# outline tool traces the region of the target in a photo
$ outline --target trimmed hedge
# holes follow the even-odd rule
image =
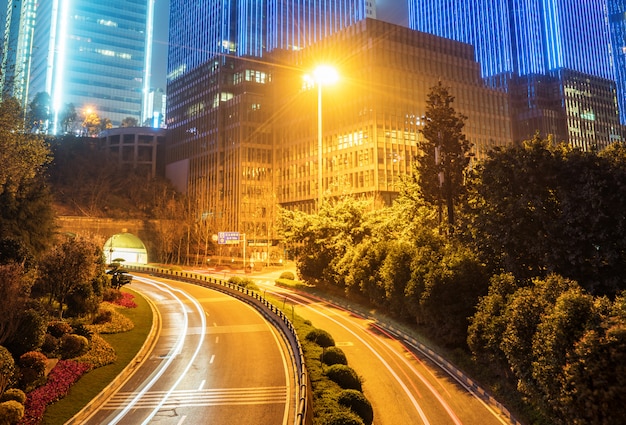
[[[322,362],[327,365],[331,366],[337,364],[347,365],[347,359],[343,350],[338,347],[331,346],[324,351],[322,355]]]
[[[5,402],[0,403],[0,425],[13,425],[18,423],[24,417],[25,411],[25,406],[22,404],[14,400],[10,400]]]
[[[316,328],[307,333],[305,337],[306,340],[313,342],[320,346],[325,348],[330,347],[335,345],[335,341],[330,333],[324,330]]]
[[[371,425],[373,422],[373,409],[369,400],[360,391],[348,389],[341,392],[339,396],[338,401],[340,404],[349,408],[363,420],[364,425]]]
[[[0,398],[0,402],[11,401],[9,400],[17,401],[18,403],[25,404],[27,396],[22,390],[15,388],[10,388],[4,392]]]
[[[360,378],[354,370],[350,366],[340,364],[336,364],[331,366],[327,369],[325,373],[327,377],[339,385],[342,389],[351,389],[355,390],[362,391],[362,387]]]

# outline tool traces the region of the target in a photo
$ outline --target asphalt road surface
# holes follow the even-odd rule
[[[156,423],[165,425],[202,424],[232,424],[285,425],[294,423],[296,382],[289,351],[277,330],[262,317],[256,310],[244,303],[221,293],[195,285],[163,279],[135,276],[132,288],[145,296],[155,307],[157,324],[154,339],[144,358],[122,382],[118,382],[90,406],[72,420],[77,424],[141,424]]]

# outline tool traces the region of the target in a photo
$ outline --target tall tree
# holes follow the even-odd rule
[[[22,109],[15,98],[5,98],[0,101],[0,165],[0,194],[7,192],[15,192],[23,184],[35,178],[50,160],[49,149],[46,143],[42,137],[24,131],[23,116]]]
[[[551,273],[556,273],[577,281],[593,295],[613,295],[621,289],[626,289],[626,282],[623,271],[626,265],[626,171],[617,146],[605,154],[576,150],[564,145],[537,137],[520,145],[496,149],[475,169],[469,185],[468,211],[477,251],[484,261],[497,271],[512,272],[517,278],[529,280],[537,276],[544,277]]]
[[[67,133],[71,131],[73,126],[76,121],[78,116],[75,107],[73,103],[70,103],[65,105],[59,116],[59,123],[64,133]]]
[[[29,110],[27,114],[27,129],[36,132],[45,132],[48,123],[50,118],[51,100],[50,95],[46,92],[38,92],[29,105]]]
[[[418,143],[421,153],[414,162],[414,179],[418,185],[419,194],[429,204],[436,205],[439,211],[440,225],[443,220],[442,206],[446,204],[448,228],[452,232],[455,222],[454,204],[458,202],[464,190],[465,171],[472,155],[470,151],[472,146],[463,133],[464,122],[468,118],[461,114],[456,112],[452,105],[454,98],[440,81],[437,85],[431,88],[427,96],[425,124],[421,132],[424,137]]]
[[[32,279],[28,277],[23,267],[16,263],[0,264],[0,345],[5,345],[5,342],[13,336],[18,331],[20,323],[19,317],[26,305],[26,301],[30,293],[30,288],[32,284]]]

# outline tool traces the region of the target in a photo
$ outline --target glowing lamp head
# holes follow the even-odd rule
[[[335,84],[339,79],[339,75],[337,71],[334,67],[327,65],[320,65],[314,70],[313,75],[315,80],[318,84],[325,85]]]

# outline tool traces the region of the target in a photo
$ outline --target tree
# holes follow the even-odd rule
[[[5,238],[17,240],[29,251],[36,255],[42,252],[49,246],[55,232],[54,212],[52,208],[52,198],[43,176],[39,176],[34,179],[23,184],[13,192],[6,191],[0,195],[0,238]]]
[[[0,165],[0,194],[6,192],[13,193],[17,191],[20,186],[32,180],[43,171],[44,166],[50,162],[50,151],[44,139],[40,136],[28,133],[24,131],[22,115],[22,110],[17,100],[12,98],[6,98],[0,101]]]
[[[82,124],[84,135],[92,136],[92,137],[97,135],[101,129],[102,122],[100,116],[96,113],[92,111],[88,111],[85,115]]]
[[[99,131],[103,131],[109,129],[113,127],[113,125],[110,119],[105,117],[106,118],[102,118],[99,127]]]
[[[463,133],[464,122],[468,118],[455,111],[452,105],[454,97],[449,94],[448,88],[443,86],[441,80],[437,85],[431,88],[427,96],[425,124],[420,133],[425,137],[419,140],[418,145],[421,152],[415,159],[414,166],[414,180],[418,185],[419,194],[427,203],[437,206],[439,213],[439,220],[441,225],[443,219],[442,206],[445,202],[447,212],[448,231],[452,231],[455,224],[454,206],[459,200],[464,190],[464,174],[472,155],[470,151],[472,146]]]
[[[29,110],[27,114],[27,123],[32,132],[45,132],[50,118],[51,102],[50,95],[46,92],[38,92],[29,105]]]
[[[120,259],[116,259],[109,265],[110,269],[106,273],[111,276],[111,286],[116,289],[120,289],[124,285],[132,283],[132,276],[128,275],[128,270],[123,267]]]
[[[20,325],[19,317],[24,309],[30,293],[30,288],[32,284],[32,279],[29,279],[22,266],[16,263],[0,264],[0,345],[4,345],[17,331]]]
[[[63,131],[66,134],[70,132],[73,126],[76,121],[78,116],[75,107],[73,103],[70,103],[65,105],[62,111],[60,112],[59,117],[60,124]]]
[[[568,361],[563,370],[563,383],[558,408],[566,423],[581,425],[617,425],[626,423],[626,404],[622,401],[626,400],[626,313],[626,298],[623,294],[614,301],[609,314],[605,314],[604,309],[597,306],[600,302],[596,301],[596,314],[595,326],[588,326],[582,337],[575,342],[568,356]]]
[[[68,298],[74,291],[78,291],[80,287],[86,285],[91,287],[93,280],[97,278],[103,263],[103,254],[101,246],[93,240],[82,236],[68,237],[45,253],[40,262],[40,276],[34,288],[39,294],[47,295],[49,306],[53,306],[52,302],[56,300],[59,317],[63,317],[63,312]]]
[[[138,119],[134,117],[129,117],[131,116],[124,118],[121,123],[120,127],[137,127],[138,123]]]
[[[537,136],[521,145],[495,149],[489,153],[488,158],[475,168],[469,184],[468,206],[465,211],[474,237],[472,241],[483,259],[496,273],[501,270],[512,273],[518,278],[528,280],[554,273],[576,280],[591,293],[612,295],[626,287],[626,280],[622,271],[626,268],[626,217],[623,213],[626,208],[626,168],[619,159],[614,159],[610,150],[606,155],[576,150],[562,144],[554,144],[551,139],[542,140]]]

